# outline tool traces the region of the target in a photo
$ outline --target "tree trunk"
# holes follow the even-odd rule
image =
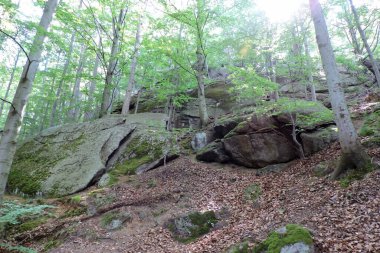
[[[128,115],[132,94],[135,84],[135,75],[137,66],[137,62],[140,48],[142,39],[141,38],[141,25],[142,27],[141,17],[140,17],[137,28],[136,34],[136,38],[134,48],[134,53],[131,64],[130,73],[128,84],[128,86],[126,92],[122,109],[122,115]]]
[[[353,13],[356,25],[367,52],[370,59],[372,63],[373,68],[377,84],[377,85],[380,89],[380,74],[378,66],[376,61],[374,57],[371,49],[367,41],[366,35],[361,27],[358,14],[357,13],[357,12],[352,0],[349,0],[351,7],[352,13]]]
[[[118,19],[114,18],[113,25],[113,38],[110,58],[106,73],[105,85],[103,93],[102,102],[99,116],[102,117],[108,114],[111,107],[111,96],[112,84],[115,71],[117,66],[120,40],[120,32],[125,20],[125,18],[127,11],[127,7],[120,10]]]
[[[140,98],[142,90],[140,89],[137,94],[137,98],[135,107],[134,114],[137,114],[140,100]]]
[[[309,86],[311,90],[311,97],[312,101],[317,101],[315,87],[313,77],[312,68],[312,64],[310,52],[309,45],[306,33],[306,31],[303,31],[303,36],[305,52],[306,56],[307,72],[308,76]]]
[[[36,75],[43,49],[43,45],[47,32],[47,30],[51,22],[59,0],[47,0],[37,31],[26,63],[23,70],[22,75],[15,93],[12,104],[9,111],[7,119],[5,123],[4,130],[0,143],[0,203],[1,203],[4,195],[9,173],[13,160],[16,149],[17,137],[18,137],[25,112],[25,108],[32,89],[32,85]]]
[[[342,152],[341,161],[331,177],[336,178],[346,169],[351,167],[359,169],[363,169],[369,165],[369,158],[358,141],[357,134],[350,117],[342,87],[340,85],[340,79],[331,42],[329,36],[327,26],[323,14],[322,8],[318,0],[309,0],[310,7],[316,34],[317,42],[327,80],[328,88],[333,111],[338,129],[339,136],[339,140]]]
[[[95,62],[92,74],[92,79],[90,83],[88,98],[88,107],[84,115],[85,122],[86,121],[93,119],[95,114],[94,113],[94,108],[92,105],[94,100],[94,96],[96,85],[96,81],[95,81],[98,74],[99,60],[99,59],[96,55]]]
[[[87,48],[84,44],[81,49],[78,68],[77,67],[75,82],[73,89],[72,96],[71,98],[69,108],[70,106],[69,115],[69,120],[70,120],[74,121],[78,119],[80,111],[80,107],[79,105],[81,93],[80,95],[80,86],[82,75],[82,74],[86,60],[86,50]]]
[[[50,118],[50,122],[49,126],[51,127],[55,126],[56,116],[58,104],[60,100],[63,84],[65,80],[65,78],[68,72],[71,61],[74,45],[76,34],[74,31],[71,36],[69,49],[65,62],[61,78],[58,84],[58,87],[55,95],[55,99],[53,104],[51,113]]]
[[[198,85],[198,94],[199,110],[199,114],[202,128],[208,124],[209,120],[209,116],[208,116],[206,100],[205,93],[204,71],[205,69],[204,67],[205,57],[202,51],[201,46],[198,45],[197,51],[196,53],[197,57],[196,68],[196,77]]]
[[[18,52],[15,59],[14,65],[12,70],[10,79],[8,83],[7,89],[4,98],[5,101],[6,99],[7,101],[8,97],[12,83],[13,83],[14,76],[17,69],[17,66],[19,58],[21,51],[21,47],[18,51]],[[5,102],[2,99],[0,109],[0,118],[1,118],[3,111]]]

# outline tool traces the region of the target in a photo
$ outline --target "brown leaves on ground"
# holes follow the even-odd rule
[[[340,149],[335,145],[305,160],[292,162],[284,171],[259,176],[255,171],[230,165],[207,164],[194,161],[190,158],[182,157],[166,166],[136,177],[133,182],[121,184],[106,190],[106,194],[115,194],[117,203],[141,203],[137,205],[120,207],[120,211],[129,211],[133,216],[133,221],[124,225],[121,230],[108,231],[100,227],[100,216],[78,223],[75,229],[62,245],[50,252],[153,252],[222,252],[232,245],[243,240],[249,240],[251,244],[264,239],[269,232],[288,223],[297,223],[309,228],[313,233],[317,247],[320,252],[380,252],[380,171],[369,173],[363,180],[355,182],[348,188],[341,188],[337,182],[313,176],[312,168],[321,161],[335,159]],[[226,209],[228,214],[223,222],[208,234],[189,244],[182,244],[172,239],[169,232],[163,225],[167,219],[190,211],[219,210]],[[260,185],[262,194],[254,205],[244,198],[244,190],[254,183]],[[152,201],[138,201],[143,199]]]

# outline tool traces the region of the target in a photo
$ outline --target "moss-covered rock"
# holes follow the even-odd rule
[[[239,243],[235,245],[234,245],[228,249],[225,253],[251,253],[252,251],[253,250],[249,248],[248,242],[241,242],[243,243]]]
[[[195,212],[171,220],[167,223],[167,227],[172,233],[174,238],[179,241],[184,243],[188,243],[193,241],[205,234],[209,232],[215,225],[218,221],[214,212],[212,211],[207,211],[203,213]]]
[[[274,232],[270,233],[266,240],[265,240],[255,247],[254,247],[252,252],[255,253],[296,253],[294,252],[303,253],[314,253],[313,239],[311,233],[306,229],[298,225],[294,224],[289,224],[282,228],[281,228]]]
[[[115,230],[121,228],[121,227],[124,223],[132,220],[132,216],[130,213],[126,212],[119,212],[115,210],[116,211],[111,211],[107,213],[104,214],[101,218],[101,226],[109,230]]]
[[[380,146],[380,107],[371,112],[369,115],[366,116],[363,126],[360,128],[359,133],[360,136],[365,137],[364,140],[364,145],[371,147],[376,146]]]
[[[65,196],[82,190],[98,181],[104,173],[116,165],[120,174],[132,174],[134,170],[143,164],[153,161],[159,157],[167,154],[167,148],[175,146],[168,143],[170,136],[165,130],[166,115],[151,113],[128,115],[127,117],[119,116],[110,116],[91,122],[76,124],[65,125],[47,129],[37,136],[21,145],[17,150],[9,177],[8,188],[10,192],[34,195]]]

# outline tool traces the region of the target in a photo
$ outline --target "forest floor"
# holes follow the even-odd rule
[[[130,214],[130,218],[119,230],[107,230],[102,225],[102,216],[95,217],[72,224],[69,228],[69,232],[60,245],[50,251],[55,253],[62,252],[66,253],[73,252],[83,253],[90,252],[150,252],[176,253],[189,252],[225,252],[230,246],[245,240],[253,245],[266,237],[269,232],[290,223],[299,224],[312,231],[318,252],[380,252],[380,171],[372,171],[362,180],[354,182],[344,189],[337,181],[332,181],[324,177],[314,176],[313,169],[319,162],[336,159],[339,153],[339,146],[336,142],[331,147],[303,160],[292,161],[285,169],[277,173],[258,174],[256,170],[244,169],[234,165],[208,164],[195,161],[193,158],[184,156],[164,166],[143,174],[124,178],[123,182],[100,191],[92,189],[114,203],[124,203],[114,210]],[[193,211],[204,211],[206,210],[223,210],[225,218],[211,232],[188,244],[184,244],[172,239],[170,231],[165,226],[166,220]],[[259,184],[262,194],[254,204],[244,197],[245,189],[253,184]],[[380,159],[380,147],[368,150],[376,159]],[[91,194],[90,190],[82,193],[82,199]],[[34,243],[30,245],[38,248],[42,244]]]

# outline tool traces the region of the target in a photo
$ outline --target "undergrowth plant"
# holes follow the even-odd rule
[[[48,205],[41,205],[21,204],[14,201],[4,201],[0,207],[0,224],[8,224],[15,225],[21,223],[20,219],[29,216],[41,216],[44,214],[44,210],[50,208],[55,208],[54,206]]]

